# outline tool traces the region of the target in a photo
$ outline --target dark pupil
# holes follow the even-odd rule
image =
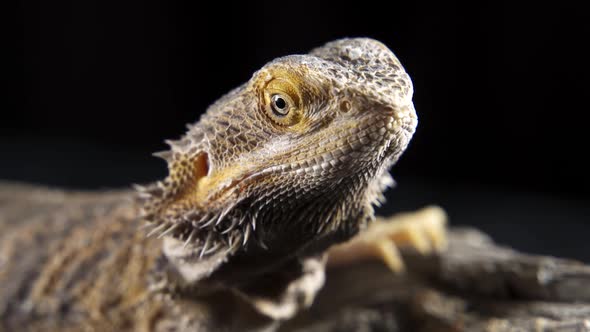
[[[286,103],[284,99],[280,97],[275,97],[274,103],[277,108],[282,110],[283,109],[286,107]]]

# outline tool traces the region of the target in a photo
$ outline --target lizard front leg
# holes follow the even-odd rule
[[[427,255],[444,250],[447,245],[446,225],[447,221],[446,213],[439,207],[429,206],[413,212],[402,213],[388,217],[379,217],[363,231],[349,241],[332,247],[329,251],[328,267],[333,267],[351,264],[358,261],[372,259],[382,260],[393,272],[401,272],[404,267],[398,248],[410,247],[422,254]]]

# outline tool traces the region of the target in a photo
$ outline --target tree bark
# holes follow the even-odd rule
[[[406,269],[405,273],[394,274],[378,261],[366,261],[350,266],[328,270],[326,284],[311,308],[281,326],[281,331],[484,331],[497,332],[520,331],[590,331],[590,267],[578,262],[550,257],[527,255],[496,245],[489,237],[474,229],[452,229],[449,234],[449,248],[438,256],[424,257],[409,251],[403,252]]]

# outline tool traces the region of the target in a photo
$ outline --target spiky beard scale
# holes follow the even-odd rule
[[[373,205],[380,205],[384,200],[383,191],[394,183],[387,170],[390,163],[382,163],[375,174],[364,173],[349,179],[350,183],[343,185],[342,180],[331,182],[332,189],[340,188],[340,194],[327,195],[323,193],[317,193],[318,199],[307,200],[306,205],[293,207],[283,204],[282,200],[275,201],[268,195],[258,195],[257,199],[252,199],[254,193],[246,191],[240,194],[234,192],[229,204],[222,207],[197,208],[188,200],[181,199],[192,186],[197,186],[195,176],[198,172],[200,153],[195,152],[188,157],[183,153],[171,152],[157,155],[166,159],[169,165],[170,175],[164,180],[145,187],[136,186],[142,209],[142,216],[150,228],[148,236],[164,237],[168,236],[183,242],[183,248],[189,248],[193,258],[203,259],[224,252],[231,255],[241,248],[246,248],[252,238],[261,248],[266,248],[266,241],[274,235],[284,233],[286,228],[297,227],[303,231],[298,233],[313,237],[338,230],[352,227],[351,233],[363,227],[365,223],[373,218]],[[341,225],[344,223],[351,223],[354,225]]]

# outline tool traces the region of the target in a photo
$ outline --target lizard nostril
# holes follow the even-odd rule
[[[343,100],[340,104],[340,110],[345,113],[349,111],[352,107],[351,103],[347,100]]]

